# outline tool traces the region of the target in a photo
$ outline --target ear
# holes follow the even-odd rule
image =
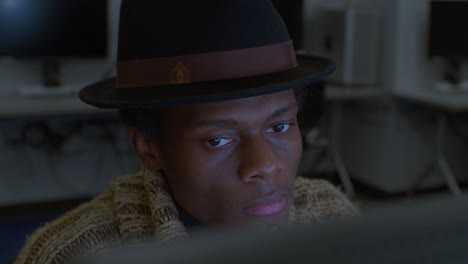
[[[137,130],[133,128],[128,128],[128,134],[131,141],[140,159],[144,164],[144,166],[150,169],[156,170],[160,170],[162,167],[162,162],[159,145],[154,142],[154,140],[148,139],[144,134]]]

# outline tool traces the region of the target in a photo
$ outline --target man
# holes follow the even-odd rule
[[[97,83],[84,88],[80,94],[81,100],[98,107],[120,109],[123,120],[129,131],[130,138],[144,166],[142,172],[115,180],[106,192],[32,234],[16,263],[57,263],[67,261],[77,255],[90,253],[125,242],[138,242],[150,236],[168,242],[186,237],[192,228],[215,226],[256,225],[269,228],[292,222],[319,222],[335,216],[356,214],[352,204],[337,190],[325,181],[305,179],[295,176],[303,147],[297,117],[301,102],[301,90],[323,79],[333,71],[333,65],[329,60],[311,56],[297,60],[287,31],[281,18],[269,0],[247,0],[161,1],[123,0],[121,8],[117,78]]]

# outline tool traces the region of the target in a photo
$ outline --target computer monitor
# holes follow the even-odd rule
[[[460,75],[461,61],[468,59],[468,35],[466,32],[466,27],[468,24],[468,2],[459,0],[457,1],[430,1],[429,27],[428,46],[428,52],[429,58],[440,57],[445,62],[443,70],[443,79],[452,85],[459,85],[460,81]]]
[[[468,58],[468,36],[467,32],[468,18],[468,1],[431,1],[430,6],[429,31],[429,56],[439,56],[455,58]]]
[[[7,0],[0,0],[0,57],[5,56],[23,58],[48,58],[52,57],[59,58],[103,58],[107,57],[108,29],[108,14],[107,0]]]
[[[41,60],[42,64],[42,78],[43,86],[54,87],[61,85],[60,74],[60,62],[69,59],[105,59],[108,55],[108,0],[0,0],[0,57],[11,57],[22,60]]]
[[[198,264],[221,263],[255,263],[280,264],[293,263],[297,264],[318,263],[394,264],[435,263],[441,264],[468,263],[468,200],[450,197],[449,199],[433,199],[420,202],[409,202],[396,205],[384,205],[355,218],[343,218],[324,223],[294,226],[271,232],[247,229],[243,230],[212,231],[205,234],[197,233],[192,238],[173,245],[162,245],[152,242],[110,250],[77,261],[81,264],[122,263],[168,263],[177,264],[187,263]]]

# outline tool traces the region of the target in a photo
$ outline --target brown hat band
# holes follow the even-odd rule
[[[117,88],[126,88],[188,83],[208,81],[247,77],[283,71],[296,67],[297,63],[292,41],[282,43],[259,47],[228,51],[215,52],[151,59],[118,62],[117,67]]]

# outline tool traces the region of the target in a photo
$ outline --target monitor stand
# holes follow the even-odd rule
[[[54,59],[46,59],[42,64],[41,73],[42,79],[42,83],[45,88],[58,88],[62,85],[61,76],[61,66],[59,61]]]
[[[32,97],[63,96],[68,96],[74,94],[75,91],[73,86],[65,86],[61,79],[61,66],[59,61],[55,59],[47,59],[42,62],[41,69],[41,83],[36,85],[32,85],[24,86],[19,88],[19,95],[24,96]]]

